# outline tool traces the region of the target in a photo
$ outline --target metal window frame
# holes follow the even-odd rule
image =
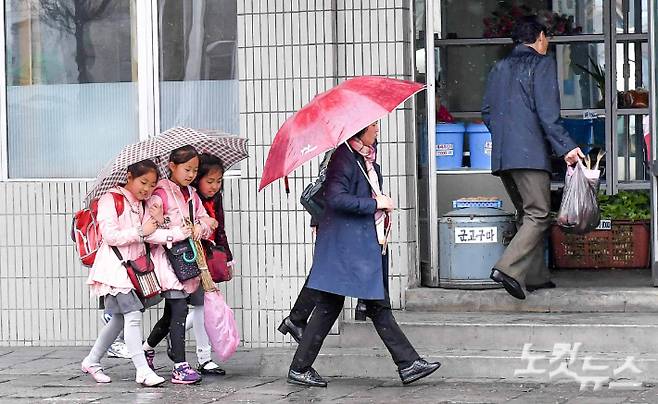
[[[648,19],[649,41],[649,48],[650,52],[649,63],[649,104],[653,113],[650,113],[651,143],[650,148],[652,159],[650,163],[650,177],[651,209],[651,264],[653,285],[658,286],[658,208],[658,160],[656,156],[658,149],[658,118],[657,98],[656,93],[658,86],[656,82],[658,78],[658,72],[656,69],[656,61],[658,57],[658,36],[657,26],[658,16],[658,7],[654,1],[649,1]]]
[[[8,178],[8,137],[7,114],[7,92],[6,69],[6,43],[5,32],[6,28],[5,7],[5,2],[0,0],[0,43],[2,46],[2,52],[0,52],[0,138],[0,181],[6,181]]]

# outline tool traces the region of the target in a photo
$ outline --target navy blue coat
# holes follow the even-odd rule
[[[550,155],[563,156],[577,146],[560,123],[560,99],[555,58],[540,54],[528,46],[521,44],[516,46],[510,54],[495,65],[489,74],[482,109],[482,118],[492,135],[492,153],[491,164],[493,173],[514,169],[533,169],[551,172]]]
[[[381,247],[378,243],[374,221],[374,215],[376,211],[376,203],[370,186],[357,164],[357,157],[365,170],[365,163],[361,155],[357,156],[343,144],[336,149],[327,168],[327,176],[321,191],[325,200],[325,211],[319,221],[312,267],[308,284],[310,288],[340,295],[375,300],[384,299],[384,291]],[[382,178],[379,164],[374,164],[381,188]]]

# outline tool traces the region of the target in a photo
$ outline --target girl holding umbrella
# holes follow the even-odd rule
[[[388,215],[394,208],[392,199],[381,193],[382,177],[380,167],[375,161],[376,155],[375,144],[379,129],[376,121],[362,130],[336,149],[329,164],[322,192],[326,203],[325,210],[319,224],[311,272],[307,286],[318,291],[315,311],[305,330],[289,369],[288,382],[302,385],[326,387],[327,383],[312,367],[324,340],[343,308],[345,296],[357,297],[364,300],[366,307],[366,315],[371,318],[378,333],[396,363],[401,381],[407,385],[436,371],[441,364],[437,362],[431,363],[421,359],[398,325],[392,314],[388,291],[388,257],[386,249]]]

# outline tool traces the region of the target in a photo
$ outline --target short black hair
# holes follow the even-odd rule
[[[198,189],[198,185],[201,179],[207,175],[214,170],[219,170],[222,174],[225,172],[225,168],[224,164],[221,159],[213,155],[206,153],[202,153],[200,156],[200,162],[196,178],[195,179],[192,184],[194,187]]]
[[[187,145],[173,150],[170,154],[169,161],[175,164],[182,164],[187,162],[191,160],[196,157],[199,157],[199,153],[192,145]]]
[[[132,178],[140,177],[150,172],[154,172],[156,175],[156,179],[159,179],[159,173],[157,165],[150,159],[146,159],[136,163],[134,163],[128,166],[127,171],[131,174]]]
[[[512,30],[511,35],[512,40],[517,44],[532,44],[537,40],[542,32],[547,33],[547,27],[541,23],[540,23],[536,15],[531,15],[529,16],[521,17],[516,22]]]

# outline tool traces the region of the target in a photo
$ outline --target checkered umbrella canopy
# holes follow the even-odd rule
[[[208,153],[221,159],[227,169],[238,162],[248,157],[246,146],[247,139],[238,137],[213,129],[195,129],[180,127],[175,127],[147,140],[125,146],[116,158],[109,162],[100,172],[84,200],[87,207],[92,200],[101,196],[119,183],[125,183],[127,179],[127,166],[146,159],[151,159],[157,164],[161,174],[165,176],[169,175],[167,166],[169,155],[173,149],[188,145],[195,147],[201,153]]]

